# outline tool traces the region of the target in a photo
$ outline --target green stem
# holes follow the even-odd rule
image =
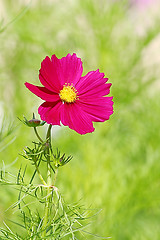
[[[34,127],[34,130],[37,137],[40,141],[40,142],[44,142],[43,141],[39,135],[37,131],[36,127]]]
[[[48,185],[47,191],[45,207],[44,212],[44,218],[42,228],[43,229],[42,236],[44,239],[46,236],[46,229],[48,222],[48,217],[50,202],[51,193],[52,189],[51,187],[52,183],[51,175],[50,158],[49,151],[51,144],[51,131],[52,125],[49,125],[46,137],[47,148],[46,153],[47,151],[47,187]]]
[[[47,186],[47,184],[43,178],[36,163],[35,162],[35,166],[39,177],[44,185]]]
[[[52,125],[49,125],[46,137],[47,142],[50,144],[51,144],[51,131]]]
[[[55,171],[54,179],[53,184],[55,187],[55,184],[58,172],[58,168],[56,168]]]
[[[36,163],[35,162],[35,166],[40,179],[41,179],[42,183],[46,186],[47,185],[42,176]],[[37,131],[36,127],[34,127],[34,130],[37,137],[40,141],[40,142],[44,142],[43,141],[39,135]]]

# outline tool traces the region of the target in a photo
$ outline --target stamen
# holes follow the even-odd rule
[[[78,92],[77,91],[73,86],[73,84],[65,83],[65,86],[64,84],[62,91],[61,89],[59,95],[62,101],[64,102],[71,103],[76,102],[74,101],[78,98],[77,95]]]

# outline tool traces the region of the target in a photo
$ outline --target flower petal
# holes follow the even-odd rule
[[[61,69],[63,74],[61,74],[62,79],[61,80],[62,86],[66,83],[73,83],[73,85],[75,85],[77,81],[78,82],[81,77],[83,70],[82,63],[81,59],[77,57],[75,53],[72,54],[74,55],[68,54],[67,56],[60,59],[61,65]]]
[[[52,103],[50,102],[45,102],[41,105],[40,106],[38,109],[38,113],[39,113],[42,120],[45,121],[49,124],[56,125],[60,125],[60,115],[62,104],[62,102],[60,101]]]
[[[90,133],[94,131],[93,124],[90,118],[88,117],[89,115],[80,108],[78,104],[74,103],[75,104],[70,104],[64,103],[63,106],[61,113],[61,120],[63,124],[63,125],[68,126],[72,129],[76,131],[77,133],[82,134]]]
[[[79,96],[83,94],[87,94],[91,95],[96,93],[96,92],[100,94],[102,96],[107,95],[109,93],[109,89],[111,85],[112,84],[105,84],[108,80],[108,78],[104,78],[104,73],[100,73],[98,68],[98,70],[94,71],[92,71],[88,73],[80,79],[76,86],[75,86],[79,94]]]
[[[83,100],[84,101],[79,100],[77,104],[88,114],[92,121],[97,122],[103,122],[109,119],[110,115],[113,114],[113,103],[112,98],[114,97],[100,97],[102,98],[98,98],[95,100],[94,98],[85,100],[87,101]]]
[[[51,91],[56,92],[54,93],[59,93],[60,88],[61,90],[60,77],[60,73],[61,71],[60,66],[60,62],[58,58],[54,55],[52,57],[52,61],[48,56],[42,61],[41,66],[41,68],[39,72],[39,77],[41,84]]]
[[[98,86],[88,89],[88,91],[81,93],[81,92],[78,94],[79,98],[83,99],[93,97],[91,98],[95,97],[94,98],[105,96],[109,94],[110,92],[110,88],[112,84],[110,83],[106,83],[108,84],[102,84]]]
[[[50,59],[48,56],[42,61],[41,66],[39,77],[40,80],[42,84],[43,85],[48,89],[56,93],[59,93],[65,83],[73,83],[74,86],[78,80],[79,81],[83,71],[82,63],[81,59],[77,57],[75,53],[73,55],[69,54],[65,57],[58,59],[54,54]]]
[[[54,102],[59,100],[60,99],[58,94],[56,94],[47,89],[48,88],[36,86],[27,82],[26,81],[25,85],[30,91],[42,99],[49,102]]]

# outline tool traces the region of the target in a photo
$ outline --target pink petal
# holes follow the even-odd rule
[[[75,53],[73,53],[73,55],[68,54],[67,56],[60,59],[61,66],[61,70],[63,74],[61,74],[61,82],[62,86],[66,83],[73,83],[74,86],[79,80],[82,74],[83,70],[82,63],[81,59],[77,57]]]
[[[97,98],[96,100],[93,98],[88,99],[85,101],[86,100],[80,101],[82,100],[77,101],[77,102],[83,111],[84,111],[88,114],[92,121],[97,122],[103,122],[109,119],[110,115],[113,114],[113,103],[112,98],[114,97],[100,97],[102,98]]]
[[[108,84],[103,84],[96,87],[91,88],[87,91],[82,93],[78,93],[79,98],[86,98],[93,97],[95,98],[104,96],[109,94],[110,92],[110,88],[112,84],[110,83],[106,83]]]
[[[62,102],[60,101],[53,103],[48,102],[44,102],[38,109],[38,113],[39,113],[42,120],[47,122],[49,124],[56,125],[60,125],[60,115],[62,104]]]
[[[42,61],[41,66],[41,67],[39,75],[40,82],[48,89],[53,92],[58,93],[61,88],[60,79],[60,75],[59,75],[61,71],[60,66],[60,62],[58,58],[57,59],[55,55],[54,54],[54,58],[52,55],[52,61],[48,56]]]
[[[74,86],[78,80],[79,81],[80,78],[82,74],[83,69],[81,59],[77,57],[75,53],[72,55],[68,54],[67,56],[60,59],[58,59],[54,54],[51,58],[47,57],[46,57],[41,64],[40,75],[39,73],[39,78],[42,84],[43,85],[48,89],[56,93],[59,93],[65,83],[73,83]]]
[[[48,88],[36,86],[27,82],[26,81],[25,85],[30,91],[42,99],[49,102],[54,102],[59,100],[60,99],[58,94],[56,94],[47,89]]]
[[[99,70],[95,70],[97,71],[92,71],[88,73],[83,77],[81,77],[81,78],[78,83],[77,83],[75,87],[80,95],[87,93],[89,93],[91,91],[96,92],[96,88],[97,89],[101,91],[102,91],[102,95],[104,93],[106,96],[106,91],[108,94],[110,85],[105,85],[105,84],[108,80],[108,78],[104,78],[104,73],[100,73]],[[103,90],[104,87],[104,91]],[[106,90],[107,87],[107,91]],[[92,95],[92,92],[91,93]]]
[[[81,109],[78,104],[74,103],[72,104],[63,104],[63,107],[61,113],[61,120],[64,125],[69,127],[70,128],[74,130],[78,133],[80,134],[84,134],[89,133],[94,131],[93,125],[91,120],[88,116],[88,114]]]

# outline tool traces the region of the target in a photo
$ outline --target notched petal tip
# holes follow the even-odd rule
[[[102,71],[101,73],[99,69],[95,70],[97,71],[91,71],[99,74],[99,76],[103,78],[105,75]]]
[[[41,65],[47,61],[51,61],[50,57],[48,56],[46,56],[41,63]]]
[[[66,56],[61,58],[61,59],[59,60],[64,59],[62,60],[67,59],[70,61],[77,61],[82,64],[83,64],[81,58],[78,57],[76,53],[70,54],[69,52]]]
[[[55,54],[54,53],[51,57],[50,61],[54,63],[54,61],[59,61],[59,60]]]

